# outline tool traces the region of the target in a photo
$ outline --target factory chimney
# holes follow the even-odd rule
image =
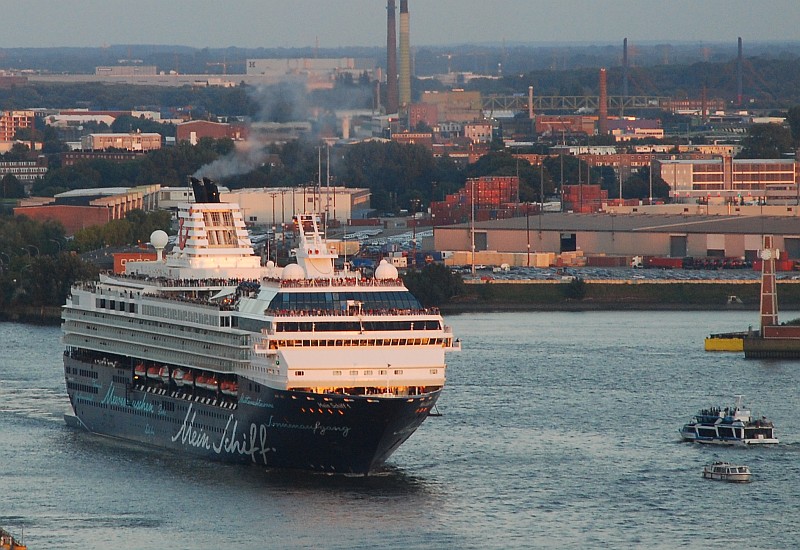
[[[622,93],[624,99],[628,96],[628,39],[624,37],[623,46],[623,88]]]
[[[598,133],[605,136],[608,132],[608,105],[607,86],[606,69],[601,67],[600,72],[599,90],[598,119]]]
[[[740,36],[738,39],[738,46],[737,69],[737,105],[742,106],[743,97],[742,86],[743,60],[743,56],[742,39]]]
[[[396,27],[395,10],[395,0],[387,0],[387,92],[386,113],[398,113],[397,51]]]
[[[530,120],[533,120],[534,116],[533,93],[533,87],[531,84],[528,88],[528,116]]]
[[[409,23],[408,0],[400,0],[399,42],[400,54],[399,87],[399,106],[402,108],[407,108],[411,101],[411,80],[409,28]]]

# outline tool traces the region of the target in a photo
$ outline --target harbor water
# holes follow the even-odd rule
[[[59,328],[0,323],[0,525],[18,536],[22,531],[30,549],[257,548],[719,548],[796,548],[800,523],[797,505],[800,500],[800,364],[796,361],[744,360],[742,353],[706,353],[702,342],[707,333],[741,330],[758,323],[757,312],[526,312],[465,314],[446,318],[463,344],[463,352],[449,355],[448,382],[437,407],[443,416],[429,418],[379,474],[368,477],[342,477],[219,464],[68,429],[61,418],[68,405],[64,384]],[[756,414],[773,419],[781,444],[767,448],[719,448],[679,442],[678,430],[699,408],[730,405],[740,393]],[[702,467],[718,459],[748,465],[754,474],[751,484],[732,484],[702,479]],[[799,316],[782,312],[782,320]]]

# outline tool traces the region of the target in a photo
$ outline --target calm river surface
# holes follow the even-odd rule
[[[462,353],[449,355],[448,383],[438,405],[442,416],[430,418],[394,456],[384,472],[368,478],[347,478],[223,465],[123,443],[68,429],[61,418],[68,405],[64,386],[59,328],[0,323],[0,526],[23,535],[30,549],[254,548],[599,548],[786,548],[798,545],[800,489],[800,361],[745,361],[741,354],[703,352],[703,338],[710,332],[741,330],[758,323],[757,312],[731,312],[529,312],[466,314],[447,318],[464,344]],[[743,449],[711,448],[679,442],[678,428],[702,407],[732,404],[735,394],[743,394],[756,413],[774,420],[781,443],[776,447]],[[702,466],[720,458],[749,465],[755,476],[751,484],[731,484],[702,480]],[[783,321],[799,315],[781,312]]]

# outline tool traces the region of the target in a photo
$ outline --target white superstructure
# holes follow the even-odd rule
[[[364,279],[358,271],[334,271],[335,250],[327,247],[320,230],[318,217],[309,213],[296,217],[299,243],[296,253],[297,263],[281,268],[269,262],[264,267],[254,254],[239,208],[233,203],[196,203],[182,205],[178,214],[179,232],[176,247],[164,256],[165,234],[157,231],[151,239],[158,252],[158,260],[129,263],[123,276],[103,275],[98,282],[76,286],[65,308],[65,342],[101,351],[112,343],[118,349],[138,353],[143,359],[223,374],[235,374],[277,389],[303,389],[312,393],[379,394],[386,396],[418,395],[445,385],[445,352],[460,348],[449,327],[445,327],[437,308],[422,308],[399,279],[396,268],[382,261],[372,278]]]

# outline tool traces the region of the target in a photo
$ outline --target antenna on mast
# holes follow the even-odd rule
[[[315,213],[319,215],[321,208],[321,158],[321,146],[318,146],[318,178],[317,185],[315,191]],[[319,201],[319,204],[316,202]]]
[[[327,240],[327,229],[329,221],[330,211],[330,144],[326,142],[327,147],[326,150],[327,155],[326,162],[326,197],[325,220],[325,230],[324,235]]]

